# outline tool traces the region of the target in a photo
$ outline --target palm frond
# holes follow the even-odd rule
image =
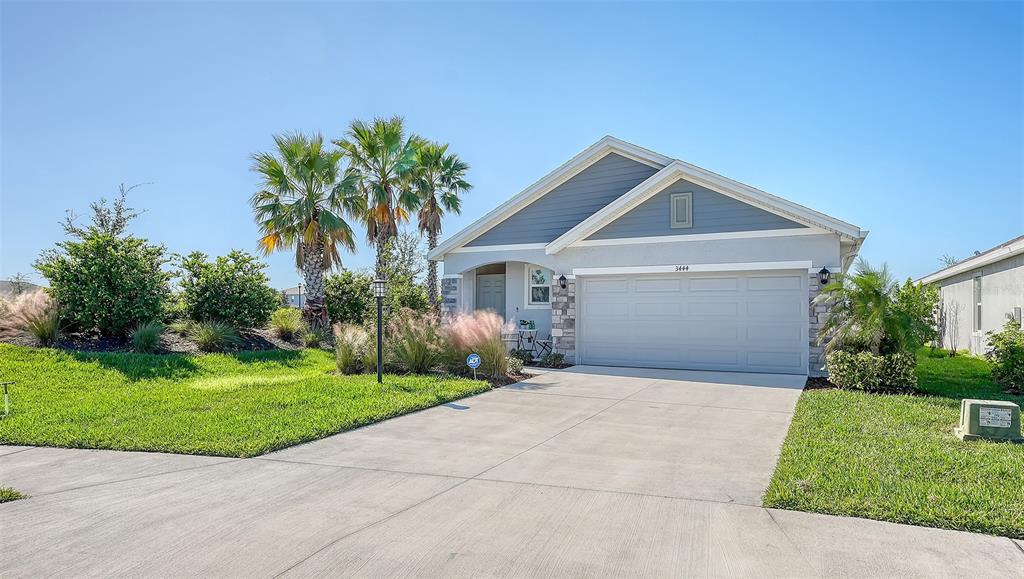
[[[332,263],[340,264],[340,256],[335,245],[340,242],[347,249],[354,249],[354,244],[343,241],[352,237],[351,229],[340,214],[358,215],[359,206],[351,203],[352,192],[340,186],[343,182],[341,167],[344,155],[342,150],[327,147],[323,136],[318,133],[310,136],[297,132],[274,136],[275,151],[252,154],[252,170],[260,176],[262,182],[259,190],[249,199],[261,234],[260,243],[261,251],[268,253],[294,247],[297,267],[301,269],[306,245],[324,244],[325,253],[332,256]],[[330,214],[325,225],[322,215],[326,212]]]

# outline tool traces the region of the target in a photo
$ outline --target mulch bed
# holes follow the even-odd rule
[[[805,390],[830,389],[836,389],[836,386],[829,381],[827,377],[809,377],[806,382],[805,386]]]
[[[532,362],[524,365],[529,368],[554,369],[565,369],[570,368],[574,366],[574,364],[564,363],[559,365],[553,366],[543,366],[537,363]]]

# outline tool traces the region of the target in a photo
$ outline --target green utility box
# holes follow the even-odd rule
[[[1024,437],[1021,436],[1021,423],[1019,406],[1011,402],[986,400],[962,399],[960,425],[953,431],[962,440],[973,440],[984,439],[1000,441],[1024,442]]]

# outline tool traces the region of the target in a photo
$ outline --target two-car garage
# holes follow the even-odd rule
[[[621,274],[581,271],[577,278],[577,351],[580,364],[798,374],[806,374],[808,366],[808,269],[690,272],[629,272]]]

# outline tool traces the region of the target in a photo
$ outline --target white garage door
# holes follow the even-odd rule
[[[762,271],[754,273],[660,274],[620,276],[583,276],[578,279],[578,351],[581,364],[804,374],[807,372],[808,345],[807,340],[808,304],[807,273],[798,271]]]

